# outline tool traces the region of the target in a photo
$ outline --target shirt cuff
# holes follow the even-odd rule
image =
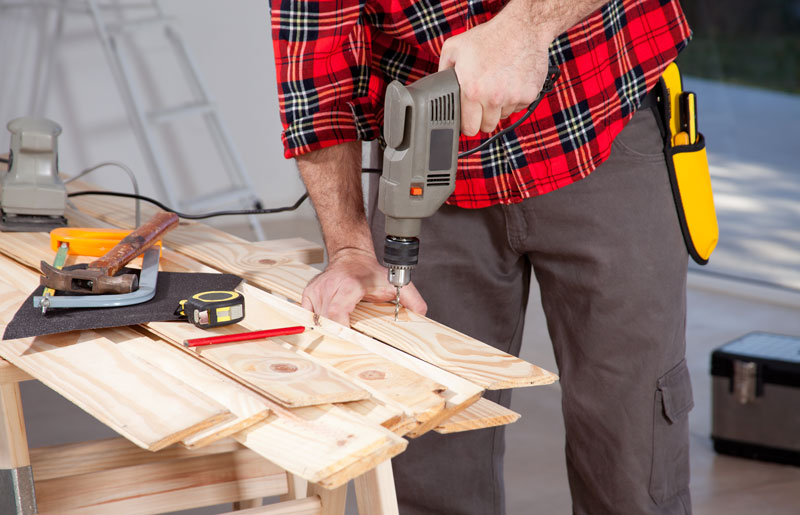
[[[294,120],[283,130],[282,137],[285,158],[292,158],[319,149],[351,141],[362,140],[368,141],[380,137],[380,130],[372,103],[368,97],[362,97],[331,108],[327,110],[323,110]]]

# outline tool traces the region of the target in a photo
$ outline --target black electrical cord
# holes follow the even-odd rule
[[[516,128],[526,120],[527,120],[539,104],[542,98],[553,89],[554,85],[560,74],[559,68],[551,65],[548,69],[548,74],[541,91],[535,100],[528,107],[526,113],[513,124],[494,135],[476,147],[458,154],[459,159],[480,151],[495,141],[500,137]]]
[[[308,192],[304,193],[293,205],[284,207],[264,209],[234,210],[218,211],[209,213],[197,214],[188,214],[179,212],[154,199],[141,195],[119,192],[89,190],[69,193],[68,197],[88,195],[100,195],[120,197],[136,199],[145,201],[155,205],[163,210],[177,214],[180,218],[196,220],[210,218],[219,216],[268,214],[296,210],[308,197]]]

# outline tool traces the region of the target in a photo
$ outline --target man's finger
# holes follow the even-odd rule
[[[350,323],[349,315],[354,310],[356,305],[363,297],[363,291],[356,288],[344,288],[340,285],[327,299],[323,300],[322,315],[348,327]]]
[[[307,296],[304,291],[304,293],[301,302],[301,307],[302,307],[307,310],[314,312],[313,302],[312,301],[309,296]]]
[[[427,312],[427,304],[424,300],[419,292],[413,284],[414,283],[410,283],[400,290],[400,302],[402,306],[420,315],[425,315]]]
[[[501,108],[499,107],[483,106],[482,111],[481,132],[487,133],[491,133],[497,126],[501,116]]]
[[[462,90],[461,97],[461,130],[464,135],[471,137],[478,133],[481,126],[481,122],[483,113],[483,109],[479,103],[472,101],[466,99]]]
[[[454,52],[449,50],[450,47],[446,43],[442,49],[442,53],[439,61],[438,72],[446,69],[453,68],[455,64]]]

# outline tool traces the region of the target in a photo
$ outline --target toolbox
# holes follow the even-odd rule
[[[712,392],[712,436],[715,450],[720,453],[761,460],[800,465],[800,337],[761,332],[753,332],[713,350],[711,358]]]

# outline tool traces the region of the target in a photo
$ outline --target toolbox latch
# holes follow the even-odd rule
[[[744,405],[755,401],[758,389],[758,367],[756,363],[749,361],[733,360],[733,371],[732,388],[733,394],[738,403]]]

